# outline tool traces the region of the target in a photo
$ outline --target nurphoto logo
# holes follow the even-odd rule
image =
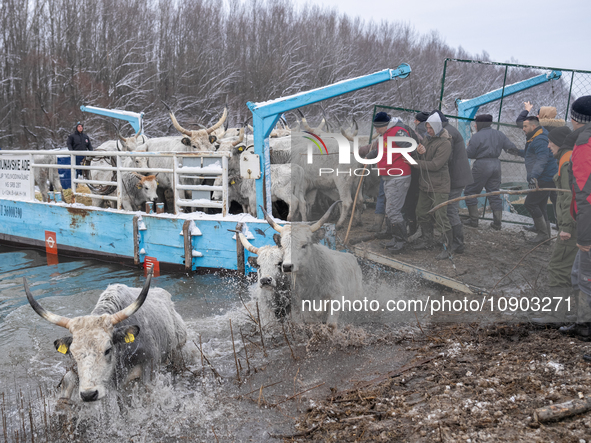
[[[417,165],[416,161],[410,156],[411,152],[415,151],[417,147],[417,143],[413,138],[405,136],[388,136],[385,148],[383,137],[378,137],[377,142],[377,148],[378,150],[376,158],[364,158],[359,155],[359,136],[353,136],[353,147],[352,151],[355,161],[363,165],[377,165],[385,155],[388,165],[392,164],[394,154],[400,154],[410,164]],[[313,164],[314,155],[319,156],[337,155],[337,152],[330,152],[323,138],[331,138],[336,140],[338,144],[338,162],[335,162],[335,166],[340,165],[351,165],[351,143],[344,135],[337,133],[323,133],[321,137],[311,132],[305,131],[302,133],[296,134],[309,141],[307,149],[307,164]],[[350,169],[343,171],[333,168],[327,168],[323,167],[319,169],[319,175],[336,174],[354,175],[358,176],[371,174],[371,170],[378,170],[378,168],[364,168]],[[391,172],[397,168],[392,168],[387,172],[391,176],[402,175],[402,171],[398,174]],[[317,149],[320,153],[315,154]]]

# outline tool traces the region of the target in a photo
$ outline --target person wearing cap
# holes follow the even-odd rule
[[[423,138],[427,135],[427,132],[425,124],[430,114],[428,112],[422,111],[415,115],[415,121],[414,121],[416,133],[418,134],[419,138],[419,142],[422,142]]]
[[[527,181],[530,189],[543,188],[556,188],[552,178],[558,171],[558,166],[548,146],[548,131],[540,126],[539,119],[533,116],[528,116],[523,123],[523,130],[526,135],[526,144],[524,150],[510,149],[508,153],[524,158],[527,175]],[[527,194],[524,205],[532,216],[537,235],[527,241],[533,243],[540,243],[549,239],[551,232],[547,211],[547,203],[550,193],[549,191],[537,191]]]
[[[556,209],[557,223],[559,233],[553,249],[548,268],[549,281],[547,295],[551,297],[561,297],[564,301],[572,294],[571,272],[577,253],[576,223],[570,213],[571,197],[570,193],[558,193]],[[554,181],[558,189],[570,189],[569,180],[569,173],[570,163],[574,142],[569,146],[564,144],[571,131],[567,126],[555,128],[548,133],[549,145],[555,159],[559,161],[558,173],[554,177]],[[551,312],[544,316],[532,319],[532,323],[540,325],[556,325],[565,321],[566,309]],[[567,307],[566,302],[557,307]]]
[[[583,96],[574,101],[571,108],[571,119],[574,129],[573,134],[578,133],[571,156],[571,165],[569,169],[570,187],[573,193],[571,208],[571,214],[576,220],[576,239],[578,249],[571,273],[571,282],[577,294],[577,311],[575,324],[561,328],[560,331],[569,335],[573,335],[585,341],[591,341],[591,96]],[[591,361],[591,355],[583,355],[585,359]],[[566,140],[572,139],[570,134]]]
[[[439,110],[435,110],[430,113],[437,113],[441,120],[443,127],[451,137],[452,151],[448,162],[448,166],[450,178],[450,191],[448,199],[452,200],[461,196],[466,186],[473,183],[473,179],[467,154],[464,138],[460,133]],[[455,202],[447,205],[447,214],[453,233],[453,237],[452,252],[463,253],[465,249],[463,225],[459,215],[459,202]]]
[[[382,245],[394,252],[402,251],[407,240],[407,227],[401,211],[411,180],[411,169],[409,164],[405,162],[402,154],[396,153],[391,156],[387,155],[388,137],[400,136],[411,137],[411,130],[397,118],[393,118],[385,112],[380,112],[375,115],[373,122],[376,131],[382,138],[384,148],[380,159],[377,164],[378,173],[382,182],[386,201],[385,210],[388,221],[388,230],[392,235],[392,240]],[[375,158],[378,154],[377,148],[369,153],[368,158]],[[394,146],[404,147],[402,141],[394,144]]]
[[[437,257],[437,259],[444,259],[451,256],[451,247],[453,243],[453,232],[447,214],[447,208],[443,207],[439,209],[432,215],[428,213],[435,206],[448,200],[451,187],[448,163],[452,150],[451,137],[446,129],[444,129],[439,115],[435,112],[426,120],[427,135],[423,143],[417,147],[418,159],[416,160],[417,164],[411,166],[420,170],[419,191],[419,198],[417,204],[417,218],[422,234],[420,238],[412,248],[416,250],[434,247],[434,229],[435,225],[443,235],[444,249]]]
[[[501,180],[501,164],[499,157],[502,151],[517,150],[517,148],[504,133],[491,127],[493,119],[491,114],[480,114],[475,117],[476,132],[471,138],[468,144],[467,153],[468,158],[475,160],[472,166],[473,183],[466,186],[464,192],[465,196],[480,194],[483,188],[488,192],[495,192],[500,190]],[[490,226],[494,229],[500,230],[502,225],[502,218],[503,204],[500,196],[492,196],[488,198],[493,212],[493,221]],[[469,216],[464,222],[467,226],[478,227],[478,200],[475,198],[466,200]]]
[[[73,151],[94,151],[88,135],[83,132],[83,126],[81,122],[77,122],[75,130],[68,138],[67,141],[68,150]],[[76,156],[76,165],[81,165],[84,158],[83,156]],[[76,175],[79,175],[83,172],[80,170],[76,170]]]

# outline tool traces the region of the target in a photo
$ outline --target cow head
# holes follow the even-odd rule
[[[283,252],[279,246],[262,246],[258,248],[253,246],[242,233],[239,233],[239,238],[244,248],[252,253],[257,255],[257,257],[250,256],[248,261],[251,266],[257,268],[258,280],[259,287],[263,289],[271,289],[276,288],[283,276],[282,268],[283,256]]]
[[[39,305],[30,292],[26,278],[23,278],[25,291],[28,301],[37,314],[52,323],[68,329],[72,335],[56,340],[54,344],[59,353],[70,355],[76,361],[79,381],[79,393],[82,401],[95,401],[104,397],[115,370],[118,350],[121,346],[126,346],[134,342],[140,331],[138,325],[129,325],[117,328],[116,325],[134,314],[143,304],[148,294],[152,273],[151,269],[145,284],[137,299],[129,306],[113,314],[91,315],[72,318],[63,317],[47,311]]]
[[[289,313],[291,301],[291,293],[289,279],[282,270],[283,252],[279,243],[279,239],[274,237],[278,246],[262,246],[258,248],[254,247],[246,238],[242,233],[238,233],[242,245],[249,251],[257,256],[249,256],[248,261],[251,266],[257,268],[258,280],[258,286],[263,291],[262,294],[267,303],[274,313],[277,319],[281,319]]]
[[[223,125],[227,117],[227,108],[225,108],[222,116],[218,122],[209,128],[207,128],[196,130],[187,130],[180,126],[174,114],[168,105],[164,104],[168,109],[171,120],[175,128],[182,134],[186,136],[182,139],[182,143],[188,146],[191,146],[193,151],[203,152],[204,151],[216,151],[214,144],[217,140],[217,137],[212,133]]]
[[[280,240],[283,253],[283,259],[282,268],[283,272],[297,272],[298,268],[298,263],[303,263],[308,261],[307,254],[313,254],[312,250],[312,246],[318,242],[322,237],[324,233],[320,229],[330,216],[335,206],[342,201],[339,200],[331,205],[322,218],[315,223],[311,225],[300,223],[282,226],[277,224],[261,206],[266,220],[273,228],[281,234]]]
[[[143,194],[147,201],[156,201],[158,198],[157,191],[158,183],[155,175],[144,176],[138,175],[137,177],[140,179],[137,185],[138,189],[141,189]]]
[[[136,134],[130,137],[126,138],[122,136],[118,131],[117,135],[122,145],[124,151],[132,152],[137,150],[141,150],[138,146],[146,144],[147,138],[144,134],[140,135],[142,128],[140,128]],[[119,149],[119,142],[117,146]]]

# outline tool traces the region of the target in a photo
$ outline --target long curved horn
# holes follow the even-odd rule
[[[209,134],[210,134],[218,128],[223,124],[227,117],[227,108],[224,108],[224,111],[222,116],[218,122],[210,128],[206,130],[208,135]]]
[[[67,329],[69,324],[70,320],[69,318],[60,316],[52,313],[46,310],[38,304],[38,303],[33,297],[30,291],[27,281],[25,277],[23,277],[24,287],[27,298],[29,303],[36,313],[48,321],[59,326],[63,327]]]
[[[341,134],[350,141],[353,142],[353,137],[346,133],[346,131],[341,126]]]
[[[359,130],[358,125],[355,119],[356,118],[353,118],[353,122],[355,126],[355,131],[353,135],[354,138],[358,133]]]
[[[253,246],[246,238],[243,233],[238,233],[239,237],[240,240],[245,249],[254,254],[258,255],[259,248]]]
[[[314,132],[314,129],[310,127],[303,113],[300,109],[297,109],[297,110],[301,116],[301,123],[305,130],[310,132]]]
[[[313,130],[316,131],[320,132],[322,131],[322,127],[326,125],[328,128],[328,125],[324,116],[320,124]]]
[[[314,232],[318,230],[328,219],[330,216],[332,211],[337,204],[342,203],[342,202],[343,201],[339,200],[332,204],[326,212],[322,217],[322,218],[312,225],[310,227],[311,231]]]
[[[181,133],[188,136],[192,136],[192,132],[185,129],[181,127],[176,119],[172,110],[162,99],[161,101],[167,109],[172,122],[174,127]]]
[[[193,135],[192,131],[187,130],[180,126],[180,125],[176,119],[173,112],[171,110],[169,114],[170,117],[174,127],[182,134],[189,136],[189,137]]]
[[[276,223],[269,215],[263,207],[264,206],[259,205],[261,209],[263,212],[265,219],[271,227],[275,230],[280,233],[282,233],[284,228]]]
[[[244,139],[245,130],[243,125],[243,127],[241,127],[239,134],[239,139],[234,142],[232,142],[232,146],[234,147],[241,143]]]
[[[116,313],[111,315],[111,324],[115,325],[133,315],[142,305],[145,301],[148,294],[152,276],[153,272],[153,266],[151,266],[148,274],[147,279],[141,292],[136,300],[132,304],[120,311]]]

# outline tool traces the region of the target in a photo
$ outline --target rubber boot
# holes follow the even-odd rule
[[[529,225],[524,227],[523,228],[523,229],[529,232],[537,232],[536,227],[533,225]]]
[[[467,206],[469,214],[469,218],[462,221],[467,226],[474,227],[478,227],[478,220],[479,216],[478,207],[477,205],[469,205],[471,206]]]
[[[559,332],[570,336],[574,336],[583,341],[591,341],[591,314],[590,297],[582,291],[578,291],[576,295],[577,307],[576,323],[559,328]]]
[[[406,246],[408,237],[407,232],[407,227],[405,222],[401,222],[393,225],[392,229],[394,234],[392,240],[382,245],[387,249],[392,252],[399,252],[403,250]]]
[[[465,248],[463,228],[463,224],[459,224],[452,227],[453,235],[452,251],[460,254],[465,252]]]
[[[408,236],[413,236],[411,235],[415,234],[418,229],[418,224],[416,220],[409,220],[408,222],[407,220],[408,232]]]
[[[502,210],[493,210],[493,221],[490,225],[490,227],[496,230],[501,230],[502,224]]]
[[[534,223],[537,230],[537,234],[534,238],[527,239],[527,242],[536,244],[540,243],[549,239],[548,228],[545,218],[542,216],[533,219]]]
[[[420,223],[420,226],[422,234],[420,238],[412,245],[412,250],[419,250],[430,249],[435,246],[433,234],[433,225],[429,223]]]
[[[385,218],[385,214],[378,214],[376,213],[374,217],[374,223],[371,227],[367,228],[368,233],[369,232],[380,232]]]
[[[446,259],[450,257],[452,253],[452,250],[451,250],[454,239],[453,230],[451,229],[445,232],[445,240],[444,244],[443,249],[440,254],[436,257],[437,260],[441,260]]]
[[[390,239],[393,235],[392,223],[386,218],[385,217],[385,222],[386,230],[384,231],[378,232],[375,236],[375,238],[380,239]]]

